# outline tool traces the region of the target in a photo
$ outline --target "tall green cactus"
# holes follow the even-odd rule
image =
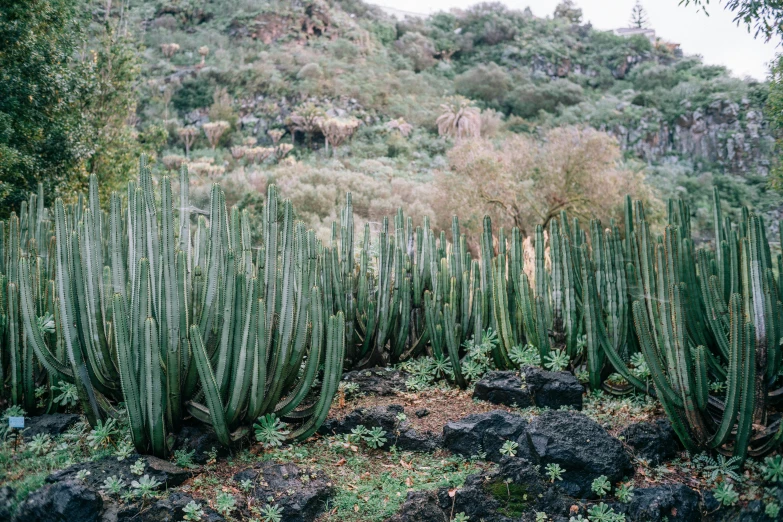
[[[141,159],[139,181],[129,183],[127,197],[112,193],[108,215],[99,210],[97,179],[91,178],[89,200],[67,207],[59,200],[55,204],[55,234],[56,236],[54,287],[60,306],[56,311],[58,336],[66,359],[37,326],[41,300],[37,288],[48,288],[33,276],[33,256],[13,260],[22,277],[18,284],[22,314],[16,307],[17,282],[3,286],[11,290],[13,327],[22,323],[28,343],[49,374],[74,383],[91,424],[119,413],[114,406],[124,401],[136,450],[166,456],[171,448],[172,436],[187,415],[211,424],[223,444],[247,433],[248,427],[260,415],[275,412],[297,425],[296,437],[307,437],[324,421],[342,373],[345,321],[332,318],[326,327],[327,316],[320,289],[328,250],[301,224],[295,224],[290,201],[279,202],[275,187],[269,188],[262,229],[263,244],[255,261],[252,252],[247,212],[227,211],[222,190],[213,185],[210,198],[209,219],[198,219],[195,235],[191,235],[187,171],[183,169],[179,178],[179,220],[176,222],[171,179],[163,177],[155,194],[153,178],[144,158]],[[320,364],[326,364],[320,388],[314,386]],[[12,353],[31,358],[18,348]],[[30,225],[25,233],[33,237]]]
[[[759,216],[743,209],[743,220],[736,226],[722,216],[717,191],[714,198],[715,250],[702,249],[695,255],[690,237],[689,212],[685,204],[672,202],[669,206],[669,223],[662,238],[653,240],[640,205],[629,245],[634,253],[629,273],[641,275],[632,285],[634,323],[642,351],[649,367],[656,392],[683,443],[691,450],[710,448],[742,458],[761,455],[773,449],[783,438],[783,423],[769,419],[767,403],[783,391],[778,377],[781,369],[781,338],[783,319],[779,279],[772,272],[772,260],[763,222]],[[725,383],[726,394],[712,392],[710,382]]]

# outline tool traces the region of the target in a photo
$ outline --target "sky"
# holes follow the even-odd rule
[[[733,21],[733,14],[727,11],[715,0],[710,3],[708,16],[694,6],[679,6],[680,0],[641,0],[648,14],[649,27],[655,29],[657,35],[665,40],[680,43],[684,53],[701,55],[706,63],[724,65],[739,77],[751,76],[761,80],[767,78],[768,66],[777,51],[783,51],[776,41],[764,42],[763,37],[755,39],[745,26],[737,26]],[[595,28],[608,30],[628,26],[631,10],[636,0],[574,0],[584,13],[583,21],[592,23]],[[479,0],[368,0],[368,3],[424,14],[428,14],[452,8],[463,8],[476,4]],[[529,6],[535,15],[540,17],[551,16],[560,0],[500,0],[513,9],[523,9]]]

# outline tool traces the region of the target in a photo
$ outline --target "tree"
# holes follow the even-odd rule
[[[80,112],[80,96],[84,91],[79,71],[74,67],[74,52],[80,33],[76,17],[77,0],[6,0],[0,3],[0,218],[15,210],[40,181],[44,182],[47,195],[54,194],[57,189],[79,177],[80,162],[89,152],[83,141],[85,127]]]
[[[80,63],[88,84],[82,106],[82,113],[88,129],[87,137],[91,152],[84,162],[87,173],[98,175],[102,185],[108,187],[107,194],[113,189],[122,187],[136,172],[139,155],[143,152],[157,152],[159,137],[153,137],[157,132],[167,132],[158,126],[149,126],[143,136],[136,127],[135,121],[137,100],[136,89],[141,68],[135,41],[119,19],[101,17],[101,23],[92,23],[88,33],[89,40],[87,50]]]
[[[779,0],[726,0],[723,7],[735,14],[734,20],[738,25],[743,24],[747,26],[748,30],[755,29],[754,37],[763,36],[768,42],[776,34],[783,36],[783,2]],[[694,5],[709,15],[707,8],[711,0],[681,0],[680,4],[689,5]]]
[[[626,192],[638,197],[645,197],[643,178],[637,173],[617,167],[622,156],[616,140],[605,133],[590,128],[562,127],[549,130],[542,141],[526,135],[512,135],[497,146],[488,140],[478,139],[460,142],[447,154],[451,172],[439,174],[436,182],[443,196],[437,198],[442,206],[441,217],[447,218],[455,212],[476,233],[481,225],[481,218],[487,213],[501,226],[518,227],[524,235],[529,235],[539,223],[545,226],[563,210],[568,211],[569,215],[585,220],[596,217],[608,220],[621,203]]]
[[[554,17],[566,19],[572,23],[577,24],[581,23],[583,13],[581,8],[576,7],[575,3],[571,0],[564,0],[555,8]]]
[[[440,105],[443,112],[436,120],[439,135],[453,137],[459,140],[466,138],[479,138],[481,130],[481,121],[479,109],[471,105],[468,99],[457,97],[448,103]]]
[[[223,134],[230,128],[230,124],[225,121],[217,121],[215,122],[204,123],[202,127],[210,145],[214,151]]]
[[[632,27],[640,29],[647,27],[649,22],[646,10],[644,8],[639,0],[636,3],[632,9],[630,22]]]

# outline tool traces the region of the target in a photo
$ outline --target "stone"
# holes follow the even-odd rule
[[[15,500],[16,495],[16,491],[9,486],[3,486],[0,490],[0,520],[11,520],[12,506]]]
[[[398,392],[406,391],[405,382],[407,378],[407,374],[396,369],[377,367],[348,372],[343,375],[343,381],[349,383],[356,383],[359,388],[357,392],[368,395],[389,396],[394,395]]]
[[[226,447],[219,442],[215,433],[209,427],[202,425],[193,425],[189,426],[184,426],[177,435],[175,448],[189,452],[193,451],[192,460],[194,464],[205,465],[209,459],[208,454],[214,449],[217,453],[217,457],[222,458],[230,455],[230,449]]]
[[[422,451],[427,452],[434,451],[440,444],[440,438],[430,432],[418,433],[407,420],[399,420],[398,416],[404,413],[404,408],[399,405],[389,405],[385,407],[367,408],[360,408],[351,412],[342,419],[328,419],[318,431],[323,434],[347,434],[360,425],[368,429],[379,427],[385,431],[387,442],[380,448],[387,450],[393,446],[404,451]]]
[[[675,484],[646,488],[635,489],[633,499],[627,504],[616,503],[612,506],[615,511],[625,513],[630,522],[662,522],[667,520],[671,522],[687,522],[701,520],[701,499],[698,493],[681,484]]]
[[[620,441],[612,437],[596,422],[579,412],[562,411],[549,411],[531,420],[527,427],[526,435],[532,459],[543,468],[549,464],[557,464],[564,470],[563,480],[558,482],[558,486],[571,496],[578,498],[596,498],[591,489],[593,480],[604,474],[613,485],[633,473],[634,469],[629,457]]]
[[[487,460],[499,462],[502,456],[499,450],[506,440],[516,441],[523,436],[528,422],[520,416],[499,410],[489,412],[470,415],[456,421],[449,422],[443,429],[443,445],[452,452],[469,457],[485,452]],[[518,456],[523,457],[529,454],[527,442],[523,440],[523,444],[518,449]]]
[[[184,520],[184,508],[189,502],[194,501],[193,497],[180,492],[175,491],[165,498],[157,499],[151,504],[134,503],[129,505],[112,503],[106,508],[101,522],[172,522]],[[225,519],[212,509],[203,501],[197,501],[204,513],[201,522],[223,522]]]
[[[238,484],[245,480],[251,480],[255,486],[248,494],[255,498],[254,504],[263,506],[269,503],[268,498],[273,498],[275,504],[281,509],[282,519],[287,522],[312,522],[324,509],[328,500],[332,495],[335,489],[324,473],[301,468],[293,464],[278,464],[271,462],[262,462],[253,467],[241,471],[234,475],[233,480]],[[307,477],[306,481],[301,479]]]
[[[55,472],[46,478],[46,483],[57,483],[63,481],[76,480],[77,474],[84,469],[88,472],[83,481],[86,486],[99,490],[107,477],[116,476],[127,484],[145,475],[162,483],[156,490],[170,489],[180,485],[191,476],[190,472],[167,461],[151,456],[142,456],[134,454],[119,462],[116,457],[108,456],[98,460],[75,464],[67,468]],[[139,475],[132,473],[129,468],[139,459],[144,460],[145,464],[143,472]]]
[[[419,418],[421,418],[425,417],[430,414],[430,411],[426,408],[420,408],[415,411],[415,415]]]
[[[96,522],[100,520],[103,509],[103,501],[100,495],[83,483],[75,480],[67,480],[45,485],[34,492],[19,506],[13,519],[14,522]]]
[[[629,425],[619,434],[621,439],[632,449],[636,457],[648,461],[650,465],[656,466],[667,460],[673,459],[677,455],[679,448],[675,433],[667,419],[659,419],[654,422],[641,422]]]
[[[25,441],[31,440],[35,435],[42,434],[47,434],[53,438],[63,434],[74,425],[81,420],[81,416],[77,414],[72,414],[56,413],[54,414],[46,414],[25,419],[25,428],[22,434]]]
[[[475,384],[473,398],[490,402],[496,404],[500,404],[522,408],[531,407],[533,403],[530,391],[521,377],[512,371],[494,371],[487,374]]]
[[[568,372],[552,372],[536,367],[528,366],[521,369],[519,373],[512,371],[494,371],[487,374],[475,384],[473,398],[479,399],[498,404],[523,408],[533,406],[553,409],[568,408],[581,410],[583,405],[583,396],[584,389],[575,376]]]
[[[400,512],[385,522],[448,522],[449,519],[438,504],[438,498],[436,492],[432,491],[410,491],[407,495],[406,499],[400,509]]]
[[[569,408],[581,411],[583,406],[583,399],[584,387],[572,373],[563,371],[559,372],[548,371],[539,367],[527,366],[520,371],[525,378],[525,382],[535,405],[541,408],[547,408],[555,410],[562,408]]]
[[[569,503],[556,486],[545,482],[532,463],[525,459],[514,457],[504,457],[497,470],[468,477],[463,487],[457,490],[452,497],[447,487],[439,490],[440,504],[442,508],[459,512],[463,512],[472,520],[480,520],[502,522],[545,511],[550,517],[567,514]]]

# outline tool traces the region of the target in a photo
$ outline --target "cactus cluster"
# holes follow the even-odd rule
[[[327,245],[294,219],[294,208],[269,187],[259,231],[252,231],[247,211],[227,208],[221,188],[212,186],[209,212],[192,212],[186,167],[181,170],[175,199],[170,178],[162,177],[155,191],[149,169],[142,159],[138,182],[131,182],[125,195],[113,193],[108,212],[99,207],[97,180],[91,177],[89,195],[70,206],[57,199],[53,211],[44,207],[42,194],[33,195],[7,223],[0,223],[0,381],[9,401],[36,410],[35,387],[65,382],[74,385],[91,424],[119,415],[117,405],[124,402],[137,450],[166,456],[171,446],[170,437],[188,416],[212,425],[221,443],[243,436],[257,418],[271,413],[295,425],[289,437],[305,439],[325,420],[344,366],[360,368],[406,361],[425,353],[436,361],[439,372],[464,389],[468,384],[468,347],[490,329],[495,333],[486,358],[498,369],[516,368],[521,345],[535,346],[537,357],[585,374],[591,388],[623,393],[635,388],[658,397],[688,449],[712,448],[741,457],[766,453],[783,439],[783,422],[767,408],[781,393],[783,315],[782,256],[774,261],[761,217],[744,210],[737,225],[724,218],[715,194],[715,248],[695,250],[685,203],[670,201],[668,225],[662,235],[655,235],[640,203],[626,200],[624,227],[592,221],[587,230],[563,213],[526,239],[518,229],[494,231],[488,216],[474,256],[455,216],[449,234],[435,232],[427,219],[418,227],[400,210],[373,230],[367,223],[357,249],[350,193]],[[640,376],[629,364],[644,359],[650,379]],[[55,410],[50,392],[45,410]],[[615,372],[626,382],[609,378]]]
[[[684,203],[670,202],[668,224],[662,236],[653,237],[641,206],[637,204],[627,238],[632,261],[628,269],[633,318],[641,349],[650,370],[656,393],[683,444],[690,450],[709,448],[744,459],[765,454],[775,448],[783,437],[783,424],[778,416],[772,416],[767,406],[780,396],[781,346],[783,311],[780,277],[783,259],[779,253],[776,260],[778,276],[774,275],[772,254],[762,218],[744,208],[737,224],[722,216],[717,190],[714,194],[715,249],[703,248],[695,252],[690,230],[690,211]]]
[[[489,328],[499,334],[490,356],[496,368],[506,369],[517,367],[508,354],[525,342],[536,346],[543,360],[553,350],[561,351],[569,358],[571,369],[587,365],[592,387],[599,388],[610,369],[599,335],[609,339],[618,357],[633,352],[634,335],[627,327],[630,307],[626,284],[624,259],[619,227],[599,236],[602,244],[591,253],[586,235],[576,219],[570,223],[566,214],[550,222],[548,242],[541,226],[536,229],[533,281],[526,275],[522,234],[518,229],[493,231],[490,217],[485,217],[477,257],[473,258],[456,216],[452,222],[450,243],[444,230],[436,235],[425,218],[423,225],[414,229],[411,218],[405,218],[401,210],[395,215],[393,237],[386,218],[373,239],[369,224],[365,225],[363,243],[354,268],[353,217],[349,194],[341,215],[341,227],[334,226],[332,237],[333,286],[325,289],[334,311],[344,311],[349,325],[346,335],[347,353],[346,365],[357,368],[404,361],[423,353],[449,364],[455,383],[464,388],[468,382],[461,369],[466,353],[465,342],[480,337]],[[604,299],[583,298],[583,281],[594,281]],[[584,351],[584,337],[588,335],[588,351]],[[595,222],[592,229],[600,231],[600,223]]]
[[[302,223],[295,223],[290,201],[280,201],[274,187],[269,187],[262,228],[263,243],[254,253],[247,213],[234,208],[227,212],[223,191],[213,185],[208,216],[200,215],[192,227],[187,170],[181,170],[176,211],[170,178],[162,178],[156,195],[148,166],[142,158],[138,183],[130,182],[126,196],[112,194],[108,214],[99,208],[97,179],[91,177],[89,198],[67,208],[59,198],[54,205],[54,246],[48,248],[52,258],[42,257],[35,247],[50,228],[44,218],[38,228],[25,225],[36,215],[27,208],[22,227],[13,216],[3,249],[8,295],[3,295],[3,329],[13,361],[13,377],[22,384],[13,402],[26,402],[38,361],[50,378],[73,382],[91,425],[119,415],[117,404],[123,402],[126,409],[136,450],[166,456],[171,448],[171,437],[187,415],[211,425],[224,445],[245,434],[255,418],[273,413],[297,425],[289,436],[296,440],[310,436],[325,419],[341,377],[345,343],[343,314],[326,314],[323,295],[325,250]],[[45,333],[40,320],[53,312],[56,335]]]

